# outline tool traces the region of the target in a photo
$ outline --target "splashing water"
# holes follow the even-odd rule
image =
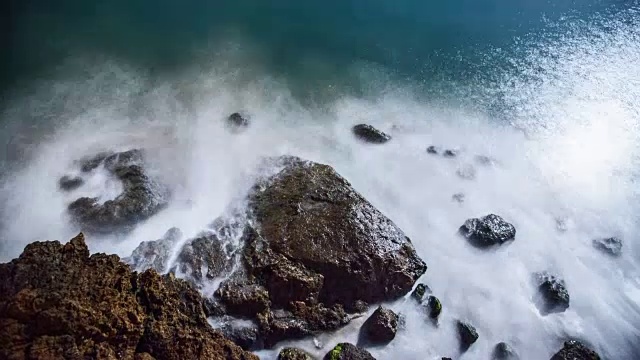
[[[182,229],[185,239],[195,236],[242,198],[254,181],[253,170],[264,156],[290,154],[331,165],[361,193],[407,233],[429,268],[423,278],[443,302],[439,327],[426,322],[412,302],[402,300],[388,305],[406,315],[406,327],[389,346],[371,351],[379,359],[427,359],[457,355],[455,319],[466,319],[476,326],[481,338],[460,359],[486,359],[498,341],[510,342],[524,360],[547,358],[558,350],[564,337],[576,337],[587,341],[607,359],[640,358],[640,246],[637,240],[637,177],[640,112],[640,13],[630,10],[614,19],[596,19],[586,24],[569,20],[548,25],[562,30],[539,40],[517,40],[518,56],[509,56],[497,50],[485,56],[487,65],[504,56],[499,71],[469,87],[457,89],[463,96],[424,99],[408,84],[389,83],[360,97],[335,88],[330,99],[313,103],[294,97],[284,80],[263,74],[240,53],[233,53],[234,67],[219,59],[174,78],[152,81],[143,73],[116,62],[102,62],[83,68],[92,73],[89,80],[71,77],[43,82],[32,95],[13,101],[2,114],[6,133],[10,133],[0,195],[2,200],[1,259],[7,262],[32,240],[69,239],[79,230],[70,223],[65,207],[78,196],[57,190],[57,179],[68,172],[74,160],[104,150],[149,149],[151,170],[175,190],[170,206],[125,237],[89,238],[91,251],[128,256],[140,242],[159,238],[172,226]],[[517,227],[517,240],[496,250],[482,251],[471,247],[455,232],[466,219],[496,212]],[[566,312],[542,317],[533,302],[535,290],[529,280],[532,272],[551,271],[565,279],[572,303]],[[393,140],[381,147],[362,144],[351,135],[350,126],[364,121],[392,134]],[[361,318],[338,332],[318,337],[326,346],[318,351],[310,339],[295,343],[318,355],[326,353],[336,342],[355,341]],[[82,188],[82,195],[112,198],[121,190],[104,176],[97,176]],[[593,248],[592,238],[618,236],[625,240],[621,258],[608,258]],[[240,109],[251,113],[251,127],[239,134],[230,133],[224,126],[224,117]],[[429,144],[460,150],[454,160],[427,154]],[[47,120],[38,128],[17,127],[18,119]],[[365,83],[380,73],[356,68]],[[474,179],[460,178],[457,171],[474,167]],[[489,165],[478,162],[478,154],[493,159]],[[464,193],[464,202],[451,201],[455,193]],[[276,352],[263,350],[259,355],[274,359]],[[242,74],[246,69],[252,76],[248,82]],[[202,292],[212,294],[215,283]],[[566,231],[557,229],[560,220]]]

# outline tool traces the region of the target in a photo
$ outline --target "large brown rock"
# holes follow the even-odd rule
[[[244,351],[208,325],[205,314],[206,306],[199,294],[189,284],[170,275],[161,276],[152,269],[140,274],[134,272],[115,255],[95,254],[90,256],[82,233],[64,246],[56,241],[31,243],[18,258],[0,267],[0,359],[83,359],[87,358],[102,359],[257,359],[257,357]]]
[[[276,299],[281,303],[290,300],[318,301],[328,305],[339,304],[350,309],[356,301],[360,300],[371,303],[395,299],[410,291],[414,283],[426,270],[426,264],[418,257],[410,240],[395,224],[352,188],[349,182],[327,165],[304,161],[295,157],[284,157],[274,160],[274,166],[280,166],[282,170],[258,185],[250,197],[250,205],[258,227],[247,236],[246,261],[251,274],[257,278],[263,279],[268,291],[276,293],[290,293],[285,299]],[[286,280],[289,276],[300,281]]]

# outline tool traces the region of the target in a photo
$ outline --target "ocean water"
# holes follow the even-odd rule
[[[22,3],[12,14],[7,52],[3,52],[0,167],[0,261],[12,259],[32,240],[68,240],[80,230],[70,223],[65,206],[80,195],[115,197],[121,188],[101,173],[73,194],[58,191],[57,179],[72,170],[73,160],[103,150],[150,149],[152,170],[175,190],[170,206],[123,238],[89,238],[90,251],[114,253],[126,258],[141,241],[157,239],[174,225],[191,237],[242,199],[252,181],[253,170],[263,156],[289,154],[332,165],[361,193],[406,232],[429,267],[423,279],[444,304],[439,327],[427,322],[408,300],[386,304],[407,316],[406,328],[387,347],[370,350],[379,359],[488,359],[496,342],[509,341],[523,359],[548,359],[568,336],[586,341],[606,359],[640,359],[640,243],[637,238],[640,95],[640,4],[636,1],[452,1],[435,4],[426,2],[338,1],[313,2],[239,0],[232,3],[141,1]],[[466,219],[497,212],[518,229],[515,242],[487,252],[472,248],[455,232]],[[572,303],[565,313],[542,316],[535,306],[531,272],[548,270],[565,279]],[[318,336],[323,347],[317,350],[310,339],[294,344],[322,356],[337,342],[355,341],[363,317],[337,333]],[[350,127],[364,121],[392,134],[393,140],[382,146],[365,145],[353,138]],[[458,354],[454,319],[466,319],[476,326],[481,337],[465,354]],[[608,257],[592,247],[592,238],[619,236],[624,240],[622,257]],[[251,127],[237,135],[224,127],[225,116],[240,109],[251,115]],[[429,145],[460,149],[457,159],[436,158],[425,152]],[[473,166],[476,173],[473,180],[460,178],[456,172]],[[476,161],[477,154],[496,160],[486,167]],[[452,194],[465,193],[465,203],[452,202]],[[261,358],[275,358],[276,351],[262,351]]]

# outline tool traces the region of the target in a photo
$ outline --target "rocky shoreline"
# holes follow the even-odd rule
[[[0,267],[0,359],[257,359],[251,351],[272,349],[285,340],[301,339],[340,329],[375,305],[376,311],[363,323],[358,344],[340,343],[328,351],[324,359],[375,359],[365,348],[390,344],[401,326],[402,315],[380,305],[408,296],[424,309],[425,320],[437,323],[444,305],[426,284],[416,283],[428,268],[402,230],[354,189],[350,183],[329,166],[290,156],[265,159],[262,166],[271,169],[271,174],[260,179],[247,195],[247,208],[215,221],[196,238],[184,239],[180,229],[170,228],[162,239],[142,242],[125,260],[115,255],[89,254],[83,232],[64,245],[56,241],[30,243],[18,258]],[[83,177],[101,169],[122,182],[123,193],[117,198],[101,203],[95,198],[80,198],[69,204],[68,212],[86,235],[130,232],[138,223],[159,213],[169,201],[172,191],[145,172],[144,150],[134,149],[78,159],[78,175],[65,175],[58,183],[63,191],[72,192],[83,186]],[[468,219],[458,230],[460,237],[479,249],[506,246],[517,240],[515,227],[497,214]],[[539,294],[537,306],[545,317],[567,310],[571,302],[566,283],[557,275],[543,271],[532,275]],[[581,343],[571,339],[551,359],[599,359],[598,355]],[[392,140],[391,136],[363,123],[353,128],[354,136],[364,142],[381,145]],[[470,322],[456,319],[461,354],[482,336]],[[594,247],[616,257],[623,247],[618,238],[594,241]],[[495,359],[518,359],[517,350],[506,343],[497,343],[491,357]],[[314,359],[299,348],[281,349],[278,359]],[[247,118],[235,113],[228,118],[231,127],[242,128],[249,125]],[[221,283],[211,298],[198,291],[215,278]],[[443,161],[457,157],[458,150],[443,151]],[[459,176],[472,181],[475,175],[475,168]],[[431,145],[426,152],[437,156],[441,150]],[[480,163],[489,166],[495,161],[483,156]],[[455,201],[464,202],[464,194],[454,194]]]

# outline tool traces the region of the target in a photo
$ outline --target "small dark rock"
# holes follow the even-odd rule
[[[600,360],[600,356],[595,352],[587,347],[583,344],[574,340],[564,342],[563,348],[559,352],[552,356],[551,360]]]
[[[356,300],[352,306],[350,310],[352,310],[358,313],[365,313],[368,311],[369,307],[368,303],[365,302],[361,300]]]
[[[460,348],[463,352],[469,349],[470,346],[478,340],[479,336],[475,328],[470,324],[466,322],[458,321],[457,323],[457,327],[459,338],[460,344]]]
[[[427,285],[423,283],[419,283],[411,294],[412,298],[413,298],[419,302],[422,302],[423,298],[424,298],[425,294],[430,294],[432,293],[431,289]]]
[[[261,286],[253,284],[246,284],[230,282],[226,282],[213,294],[220,300],[227,310],[228,314],[251,318],[269,308],[270,304],[268,292]]]
[[[494,348],[492,356],[492,360],[518,360],[519,358],[516,352],[511,346],[504,342],[499,342]]]
[[[453,149],[448,149],[444,151],[443,154],[444,157],[453,158],[457,156],[458,155],[458,151]]]
[[[622,253],[622,248],[623,244],[621,239],[617,237],[606,238],[595,239],[592,241],[593,247],[597,249],[608,255],[616,257],[620,256]]]
[[[243,349],[249,351],[254,350],[259,348],[259,329],[255,326],[234,326],[231,324],[227,324],[220,329],[225,336]]]
[[[375,358],[366,350],[349,343],[339,343],[328,353],[324,356],[323,360],[375,360]]]
[[[237,112],[234,113],[228,116],[227,120],[229,125],[230,125],[236,128],[245,128],[249,126],[249,119],[241,114]]]
[[[446,357],[442,357],[441,360],[452,360],[452,358]]]
[[[66,175],[59,179],[59,187],[61,190],[68,191],[72,191],[78,188],[84,184],[84,180],[82,178],[78,177],[73,177]]]
[[[426,151],[428,152],[426,153],[437,155],[439,152],[438,148],[437,148],[434,146],[429,146]]]
[[[463,193],[456,193],[452,195],[452,200],[457,202],[459,203],[463,203],[465,200],[465,194]]]
[[[266,311],[258,315],[258,322],[262,339],[266,348],[270,348],[280,341],[291,339],[291,340],[300,339],[312,335],[313,331],[309,327],[308,323],[296,317],[290,312],[282,310]]]
[[[545,315],[552,313],[564,312],[570,306],[570,296],[566,288],[564,281],[551,274],[544,272],[533,274],[538,285],[538,292],[539,296],[536,302],[542,314]]]
[[[366,124],[361,124],[353,126],[352,130],[356,137],[361,140],[369,143],[380,144],[385,143],[391,139],[390,135],[387,134],[377,129],[370,125]]]
[[[481,218],[473,218],[468,220],[460,227],[459,232],[461,234],[473,245],[478,247],[485,248],[494,245],[499,245],[515,239],[516,231],[515,227],[511,224],[507,222],[500,216],[494,214],[490,214]]]
[[[386,344],[394,339],[397,331],[398,325],[397,321],[398,317],[392,310],[384,308],[380,306],[364,323],[361,329],[361,335],[363,340],[369,344],[378,345]]]
[[[476,170],[472,165],[468,164],[466,164],[456,170],[456,172],[457,176],[465,180],[474,180],[476,177]]]
[[[277,360],[313,360],[313,359],[309,354],[302,350],[297,348],[283,348],[279,353]]]
[[[442,311],[442,306],[440,300],[436,297],[432,295],[429,295],[427,300],[423,305],[428,315],[432,320],[436,320],[438,318]]]

